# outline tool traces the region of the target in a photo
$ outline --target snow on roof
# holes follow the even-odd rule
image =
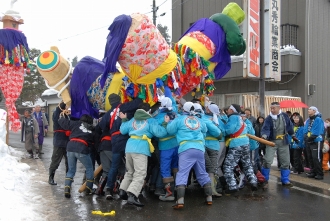
[[[41,96],[48,96],[53,95],[58,93],[58,91],[54,89],[48,89],[44,91]]]

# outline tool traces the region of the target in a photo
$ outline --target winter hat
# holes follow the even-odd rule
[[[198,103],[193,103],[194,109],[196,111],[200,113],[204,113],[202,106]]]
[[[216,117],[220,114],[219,107],[215,104],[210,104],[209,106],[208,104],[208,109],[210,110],[213,115],[213,122],[218,125],[219,124],[218,117]]]
[[[319,113],[318,108],[314,106],[312,106],[308,108],[315,111],[315,115],[318,115]]]
[[[241,109],[239,105],[237,104],[233,104],[228,108],[234,111],[236,113],[240,113],[241,111]]]
[[[110,105],[114,105],[113,104],[121,102],[121,99],[119,95],[113,93],[111,94],[110,94],[108,98],[110,103]]]
[[[183,106],[183,109],[185,112],[192,113],[190,112],[194,110],[194,104],[191,102],[186,102]]]
[[[160,105],[159,109],[167,108],[168,110],[172,110],[172,101],[171,99],[167,97],[163,97],[160,101],[161,103],[161,107]]]

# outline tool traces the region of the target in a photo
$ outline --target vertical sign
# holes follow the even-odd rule
[[[266,21],[265,24],[268,28],[265,27],[265,38],[267,39],[265,42],[265,62],[268,64],[265,69],[266,78],[271,79],[277,81],[281,81],[281,57],[280,48],[281,44],[280,21],[280,6],[281,0],[268,0],[268,4],[265,8],[269,9],[268,17],[265,16]]]
[[[247,43],[247,49],[244,56],[243,73],[243,77],[256,78],[260,78],[260,22],[259,24],[260,18],[260,0],[244,0],[244,6],[247,17],[246,20],[245,25],[248,29],[244,31],[245,38]]]

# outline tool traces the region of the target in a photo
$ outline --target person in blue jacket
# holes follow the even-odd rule
[[[290,147],[293,151],[293,165],[292,174],[300,174],[305,171],[304,170],[302,163],[302,156],[303,148],[305,147],[304,138],[304,122],[303,118],[299,115],[296,115],[292,117],[292,121],[294,122],[294,129],[295,135],[298,140],[299,141],[294,141],[290,135],[289,139],[290,143]]]
[[[306,122],[304,128],[304,137],[306,148],[307,156],[310,162],[311,172],[306,175],[310,178],[314,178],[319,180],[323,180],[322,159],[322,144],[324,132],[324,123],[318,110],[315,106],[311,106],[308,110],[309,117]]]
[[[244,122],[240,115],[241,110],[240,106],[236,104],[232,104],[228,110],[228,121],[225,127],[225,133],[230,136],[227,141],[229,148],[229,150],[224,162],[224,174],[226,181],[228,185],[228,189],[226,189],[225,194],[230,195],[230,194],[238,191],[237,183],[234,174],[234,169],[237,165],[239,161],[241,161],[246,176],[248,180],[251,185],[251,190],[256,192],[257,188],[257,179],[254,173],[250,159],[250,155],[249,138],[245,135],[249,132],[247,126]]]
[[[174,182],[174,178],[178,170],[178,151],[179,145],[175,136],[176,135],[169,135],[168,132],[165,136],[159,137],[158,141],[158,145],[160,154],[160,171],[165,188],[166,193],[158,198],[163,201],[175,201],[174,193],[174,189],[175,185]],[[160,99],[161,103],[158,114],[154,117],[160,125],[163,125],[165,120],[165,116],[169,116],[173,120],[177,115],[175,106],[175,101],[168,97],[164,97]]]
[[[150,105],[146,103],[141,103],[133,116],[135,117],[128,121],[127,115],[120,111],[120,118],[122,119],[122,123],[120,127],[120,131],[123,135],[127,134],[131,137],[127,140],[125,152],[126,158],[126,172],[123,180],[120,186],[120,195],[122,199],[127,200],[128,204],[140,207],[144,206],[138,199],[139,194],[143,186],[147,171],[148,158],[154,150],[151,141],[151,137],[162,137],[167,134],[166,129],[158,124],[158,122],[149,114],[150,110]]]
[[[67,117],[66,119],[62,113],[57,123],[65,130],[71,131],[69,139],[67,146],[68,170],[66,174],[65,183],[65,197],[70,198],[71,185],[76,172],[77,160],[78,160],[85,166],[86,170],[86,193],[91,195],[94,181],[93,167],[92,160],[90,156],[91,152],[92,143],[94,142],[93,133],[92,133],[94,129],[93,124],[93,118],[90,116],[85,114],[80,117],[80,120],[76,121],[69,120]]]
[[[268,188],[268,183],[270,171],[271,166],[273,162],[275,153],[277,151],[279,160],[281,164],[280,166],[281,174],[281,181],[283,186],[292,187],[292,184],[289,179],[290,173],[289,164],[290,166],[290,157],[287,136],[291,134],[293,141],[298,139],[294,136],[293,125],[287,114],[281,111],[279,102],[272,102],[270,108],[270,114],[266,118],[263,125],[261,132],[261,138],[271,141],[275,143],[275,147],[273,147],[266,145],[266,153],[264,157],[264,164],[262,169],[262,173],[266,180],[263,187],[264,189]]]
[[[215,116],[206,106],[206,114],[204,114],[203,110],[201,105],[197,103],[194,103],[194,106],[195,112],[199,112],[200,115],[202,120],[205,124],[207,128],[207,130],[205,138],[205,157],[206,171],[209,175],[211,181],[212,195],[216,197],[218,197],[222,196],[221,194],[217,192],[215,188],[216,186],[215,174],[216,174],[218,154],[220,149],[220,146],[219,139],[221,139],[221,130],[217,127],[219,123],[216,113]],[[213,104],[211,104],[211,109],[214,105],[216,109],[218,109],[217,105]]]
[[[200,185],[204,188],[204,192],[206,196],[206,201],[208,205],[212,205],[212,192],[210,179],[205,169],[205,156],[204,158],[205,146],[204,135],[207,131],[207,128],[204,122],[194,115],[194,106],[192,102],[186,102],[183,106],[183,110],[182,115],[171,121],[170,120],[169,116],[165,116],[165,121],[168,122],[166,129],[169,135],[175,135],[179,144],[179,148],[178,152],[179,156],[179,170],[175,179],[177,194],[177,199],[176,204],[172,206],[175,209],[182,209],[184,206],[184,200],[185,190],[190,170],[193,168],[196,174],[197,179]]]

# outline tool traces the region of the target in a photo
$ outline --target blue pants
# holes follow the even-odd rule
[[[112,160],[111,167],[108,173],[108,177],[106,187],[112,189],[114,188],[116,179],[118,172],[118,171],[122,166],[123,174],[124,176],[124,171],[125,171],[124,167],[125,167],[123,162],[122,159],[123,158],[125,154],[123,150],[122,152],[120,152],[112,153]]]
[[[162,178],[167,178],[172,176],[171,173],[172,169],[177,169],[178,167],[178,159],[179,161],[178,154],[178,147],[177,147],[166,150],[160,150],[160,169]]]
[[[211,182],[208,174],[206,171],[205,167],[205,163],[204,152],[200,150],[196,149],[189,149],[179,154],[179,170],[177,174],[175,182],[177,186],[182,185],[186,185],[191,168],[193,168],[195,172],[197,179],[199,183],[202,187],[206,184]]]
[[[77,161],[77,159],[85,166],[86,170],[86,180],[90,180],[93,182],[87,182],[87,185],[91,190],[93,185],[94,174],[92,162],[90,155],[91,154],[85,154],[73,152],[67,152],[68,164],[68,171],[66,175],[67,178],[69,178],[73,179],[75,175],[76,171]]]

